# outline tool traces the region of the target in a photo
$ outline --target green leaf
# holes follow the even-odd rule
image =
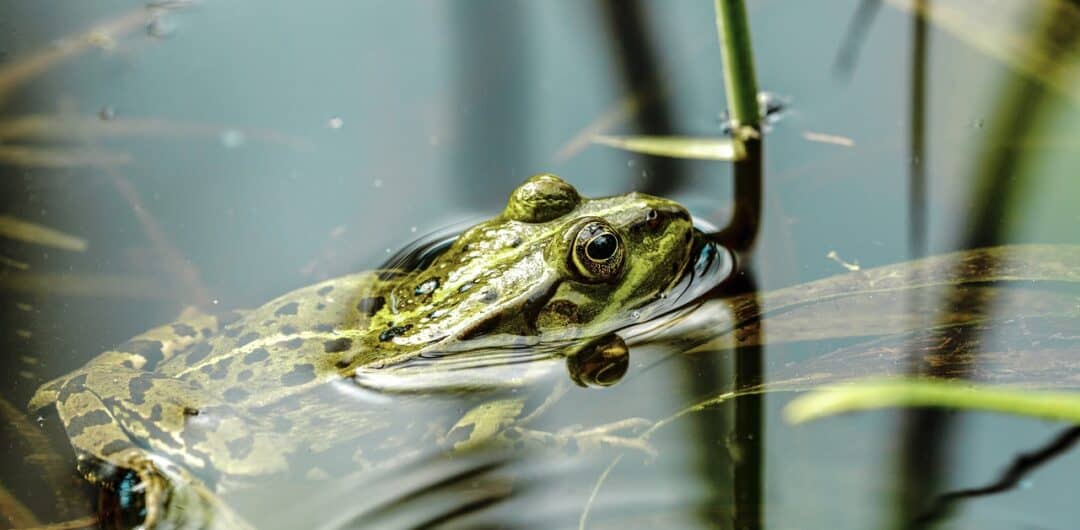
[[[1080,423],[1080,393],[1042,392],[1010,388],[974,385],[965,382],[922,379],[902,379],[898,380],[873,380],[838,386],[826,387],[801,396],[788,404],[784,412],[788,422],[799,423],[841,413],[902,406],[928,406],[987,411]]]
[[[746,155],[743,143],[730,138],[685,137],[675,136],[595,136],[592,142],[624,150],[643,154],[688,159],[732,161],[736,161],[744,159]]]

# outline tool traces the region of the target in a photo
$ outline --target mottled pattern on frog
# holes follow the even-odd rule
[[[674,202],[635,193],[603,199],[582,199],[570,185],[551,175],[537,175],[516,189],[501,215],[468,230],[425,270],[418,272],[386,271],[355,274],[296,290],[253,310],[212,316],[194,315],[148,331],[88,362],[84,367],[41,386],[29,404],[34,410],[53,403],[81,460],[105,465],[84,465],[89,480],[109,480],[107,469],[135,470],[145,487],[148,525],[161,520],[168,483],[181,484],[203,503],[217,503],[213,488],[250,478],[289,472],[289,459],[295,456],[348,450],[348,444],[372,436],[399,441],[349,457],[355,463],[391,458],[380,451],[402,453],[400,438],[437,440],[455,424],[451,421],[421,424],[402,416],[341,398],[357,368],[393,368],[395,364],[425,353],[461,347],[479,336],[564,340],[590,338],[615,331],[627,312],[655,300],[679,278],[689,263],[693,231],[688,213]],[[504,426],[501,420],[476,431],[494,435]],[[602,236],[604,245],[592,246]]]

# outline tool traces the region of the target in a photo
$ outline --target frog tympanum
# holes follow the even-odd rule
[[[534,175],[514,191],[502,214],[468,229],[423,269],[374,271],[344,276],[293,291],[253,310],[221,316],[196,315],[150,330],[95,358],[80,369],[40,386],[29,406],[35,410],[54,403],[86,477],[95,482],[136,481],[143,494],[147,527],[166,519],[166,509],[185,489],[212,500],[221,483],[282,472],[288,468],[291,453],[310,450],[305,444],[360,437],[365,428],[345,421],[312,421],[316,414],[304,397],[327,384],[353,381],[359,371],[392,371],[414,359],[449,359],[480,344],[526,348],[544,344],[561,344],[558,354],[569,358],[576,381],[610,385],[626,371],[626,347],[615,333],[634,321],[630,316],[663,299],[694,266],[704,242],[685,209],[673,201],[637,193],[598,199],[582,198],[573,187],[554,175]]]

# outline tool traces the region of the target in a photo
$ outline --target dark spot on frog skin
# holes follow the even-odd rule
[[[250,380],[253,375],[253,371],[249,369],[242,370],[237,376],[238,381],[242,382]]]
[[[135,367],[134,362],[131,361],[133,360],[128,359],[124,360],[121,364],[123,367],[128,368],[134,369]]]
[[[233,403],[238,403],[243,401],[250,395],[248,391],[242,388],[237,387],[233,387],[226,390],[222,395],[226,402]]]
[[[164,359],[164,355],[162,351],[163,342],[155,340],[131,340],[120,346],[117,350],[134,354],[144,358],[146,362],[143,369],[148,371],[152,370],[160,361]]]
[[[340,359],[335,362],[335,368],[340,369],[338,370],[343,370],[347,368],[351,365],[351,359]]]
[[[208,376],[213,380],[224,380],[228,375],[229,371],[228,369],[233,359],[231,358],[226,358],[213,365],[215,370]]]
[[[160,422],[163,418],[163,410],[161,404],[156,404],[151,408],[151,413],[149,417],[150,422]]]
[[[130,442],[123,440],[112,440],[100,449],[101,456],[108,456],[133,447],[133,446]]]
[[[133,378],[129,381],[128,388],[129,394],[133,403],[138,404],[144,403],[146,391],[153,387],[153,380],[148,376],[139,376]]]
[[[227,337],[234,338],[238,336],[243,330],[243,326],[237,326],[235,327],[229,327],[225,328],[222,334]]]
[[[298,313],[298,302],[290,302],[281,306],[276,310],[274,314],[275,316],[294,315]]]
[[[318,324],[313,329],[318,332],[327,333],[333,331],[335,325],[326,323]]]
[[[348,350],[352,344],[352,339],[348,338],[340,338],[336,339],[330,340],[324,342],[324,351],[327,353],[334,353]]]
[[[259,363],[266,360],[269,356],[269,352],[263,348],[257,348],[244,356],[243,359],[244,364],[252,364]]]
[[[75,390],[81,390],[84,388],[87,378],[87,374],[81,374],[69,380],[65,385],[70,387]]]
[[[299,385],[310,382],[316,378],[314,365],[310,364],[302,364],[294,367],[291,371],[286,373],[281,376],[281,383],[286,386],[292,386]]]
[[[185,337],[193,337],[197,336],[197,331],[192,326],[182,323],[177,323],[172,325],[172,329],[178,336]]]
[[[201,412],[196,408],[185,406],[183,409],[182,413],[186,416],[198,416]]]
[[[321,311],[326,308],[326,305],[323,303],[318,303],[315,307],[316,310]]]
[[[291,335],[295,334],[299,331],[295,326],[290,324],[286,324],[280,328],[280,332],[285,335]]]
[[[237,439],[227,442],[226,445],[230,455],[235,459],[240,460],[246,458],[250,453],[253,448],[254,442],[254,437],[249,434]]]
[[[87,429],[92,427],[106,425],[112,422],[112,418],[105,410],[94,410],[85,414],[73,418],[67,423],[66,428],[69,438],[75,438],[81,435]]]
[[[424,296],[432,294],[439,286],[440,282],[439,278],[431,278],[419,284],[414,290],[414,294]]]
[[[259,334],[255,332],[249,332],[238,339],[237,346],[243,346],[259,338]]]
[[[284,343],[285,347],[290,350],[295,350],[300,348],[303,344],[303,339],[299,338],[294,338]]]
[[[194,345],[187,353],[185,360],[187,366],[193,366],[207,357],[212,349],[212,345],[206,342],[202,342]]]
[[[411,324],[403,326],[392,326],[381,333],[378,338],[380,342],[385,342],[389,341],[395,337],[404,334],[412,328]]]
[[[213,332],[209,327],[206,327],[202,328],[201,333],[204,338],[209,338],[213,333]]]
[[[322,296],[324,296],[328,294],[334,290],[334,286],[331,285],[327,285],[317,290],[317,295]]]
[[[507,439],[512,440],[516,440],[522,437],[522,434],[519,429],[515,428],[509,428],[504,431],[504,435]]]
[[[379,311],[385,304],[385,298],[381,296],[377,297],[367,297],[362,299],[357,303],[356,308],[360,313],[370,317]]]

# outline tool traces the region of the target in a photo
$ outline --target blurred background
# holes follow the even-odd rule
[[[594,134],[722,135],[726,101],[711,1],[363,1],[285,2],[0,0],[0,397],[20,411],[35,387],[150,326],[173,319],[186,307],[254,307],[282,292],[341,274],[376,267],[392,253],[427,232],[496,215],[511,190],[531,173],[556,172],[589,197],[643,190],[682,201],[701,219],[723,227],[734,204],[730,163],[651,158],[592,144]],[[1079,149],[1077,51],[1080,9],[1068,1],[754,0],[747,2],[760,88],[786,104],[765,138],[763,215],[751,267],[761,291],[776,289],[845,272],[966,248],[1006,243],[1076,243]],[[882,411],[792,429],[777,414],[790,395],[763,401],[763,518],[769,528],[863,528],[886,525],[895,495],[904,413]],[[937,488],[970,487],[993,480],[1016,454],[1048,442],[1059,428],[1051,424],[968,413],[957,419],[942,450],[950,462]],[[1077,514],[1072,492],[1080,458],[1067,452],[1018,490],[962,505],[947,528],[1071,528]],[[694,475],[730,455],[728,444],[688,428],[685,458],[631,471],[612,490],[630,499],[658,475],[674,484],[654,515],[677,513],[675,527],[730,527],[730,518],[705,509],[692,517],[679,507],[716,501],[706,493],[727,483]],[[685,370],[668,367],[637,381],[633,393],[655,397],[648,410],[661,417],[700,397]],[[34,468],[15,453],[0,463],[0,481],[18,498]],[[766,372],[813,353],[794,344],[766,352]],[[576,515],[597,473],[574,478],[577,493],[555,499]],[[58,520],[55,501],[36,494],[24,499],[44,522]],[[633,409],[626,392],[605,397],[609,407]],[[609,510],[595,527],[628,523]]]

